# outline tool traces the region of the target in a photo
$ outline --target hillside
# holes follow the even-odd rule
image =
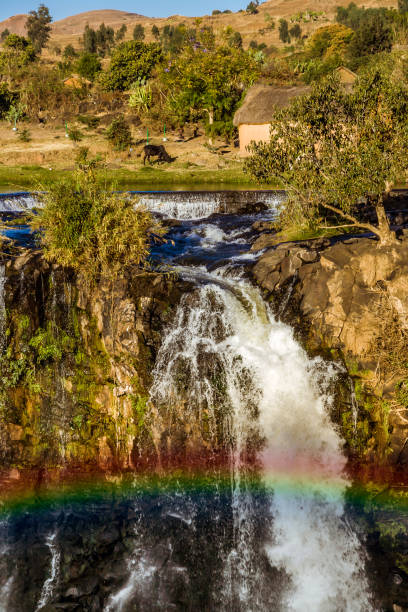
[[[318,21],[300,24],[305,34],[309,33],[329,21],[333,21],[336,7],[340,5],[345,6],[349,5],[349,0],[311,0],[309,4],[305,4],[304,0],[269,0],[260,6],[258,14],[252,15],[242,12],[212,16],[207,15],[202,17],[202,25],[211,25],[217,33],[229,26],[241,32],[245,45],[254,39],[269,45],[281,45],[276,27],[273,31],[264,31],[266,27],[265,15],[268,13],[277,20],[283,17],[287,19],[306,9],[324,12],[324,17]],[[151,40],[151,28],[155,24],[160,28],[167,24],[177,24],[182,22],[188,25],[193,23],[196,18],[191,18],[175,15],[164,18],[153,18],[118,10],[94,10],[71,16],[53,23],[52,43],[63,46],[69,43],[76,44],[87,23],[94,28],[99,26],[102,22],[116,29],[124,23],[128,29],[126,38],[130,38],[135,24],[142,24],[145,28],[147,41]],[[24,34],[25,15],[16,15],[0,23],[0,32],[6,28],[13,32],[20,34]],[[397,7],[397,0],[356,0],[356,4],[367,7]]]

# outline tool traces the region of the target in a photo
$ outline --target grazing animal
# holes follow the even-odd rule
[[[150,164],[150,157],[157,157],[159,162],[163,161],[168,162],[174,161],[172,159],[166,151],[164,145],[144,145],[144,158],[143,162],[145,166],[146,159]]]

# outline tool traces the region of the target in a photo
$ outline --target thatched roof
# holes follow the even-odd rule
[[[236,127],[242,124],[258,125],[268,123],[272,120],[275,110],[283,108],[289,105],[291,99],[306,94],[310,92],[310,87],[306,86],[286,87],[280,87],[258,84],[249,89],[242,105],[235,114],[233,123]]]

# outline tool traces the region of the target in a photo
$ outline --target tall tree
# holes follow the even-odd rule
[[[214,134],[216,128],[220,134],[223,128],[229,123],[246,87],[252,84],[259,75],[259,69],[255,60],[248,54],[239,49],[226,47],[210,48],[200,44],[199,40],[192,45],[186,46],[183,52],[165,66],[160,77],[169,91],[169,103],[173,111],[181,122],[192,118],[201,117],[209,119],[207,125],[210,136]]]
[[[0,37],[0,41],[2,42],[10,35],[10,31],[6,28],[1,33]]]
[[[28,37],[31,41],[37,53],[40,53],[47,43],[50,37],[50,33],[51,29],[50,24],[52,20],[49,10],[44,4],[41,3],[37,11],[30,11],[26,24],[26,26]]]
[[[251,144],[250,149],[252,155],[246,163],[246,169],[256,180],[279,183],[287,190],[288,198],[280,210],[279,221],[282,227],[294,227],[298,230],[331,226],[360,228],[375,234],[383,245],[396,243],[395,233],[391,231],[384,207],[384,203],[394,183],[405,177],[408,169],[408,151],[405,144],[408,136],[408,92],[406,86],[392,79],[390,74],[376,67],[360,77],[351,93],[346,93],[334,77],[316,85],[310,95],[297,99],[287,108],[276,113],[271,123],[271,139],[269,143]],[[366,215],[367,207],[373,209],[377,216],[377,226]]]
[[[160,31],[158,27],[154,24],[152,27],[152,34],[156,41],[160,39]]]
[[[114,51],[111,59],[109,69],[101,75],[100,80],[104,88],[109,91],[113,91],[117,90],[121,91],[130,89],[131,85],[138,79],[149,78],[152,70],[157,63],[161,61],[162,57],[162,52],[159,45],[155,43],[148,44],[138,41],[133,40],[121,43]]]
[[[143,41],[145,37],[145,31],[144,27],[140,24],[138,24],[134,27],[133,34],[133,39],[137,41]]]
[[[87,24],[84,31],[83,36],[83,47],[85,52],[90,53],[97,53],[97,38],[95,30]]]
[[[278,32],[279,30],[279,36],[280,40],[284,43],[290,43],[289,25],[287,21],[287,20],[283,19],[283,18],[279,20],[279,27]]]
[[[115,35],[115,42],[118,43],[122,41],[127,31],[127,27],[126,24],[122,24],[122,25],[117,31]]]

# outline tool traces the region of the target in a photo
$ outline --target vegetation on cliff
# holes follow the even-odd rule
[[[134,265],[141,266],[149,255],[151,237],[161,233],[161,227],[148,211],[128,196],[113,193],[111,185],[104,183],[96,177],[93,166],[85,160],[72,177],[65,177],[42,186],[44,206],[32,218],[32,228],[39,231],[39,239],[46,258],[51,261],[84,273],[89,278],[95,280],[100,274],[106,274],[111,278],[116,277],[127,268]]]

